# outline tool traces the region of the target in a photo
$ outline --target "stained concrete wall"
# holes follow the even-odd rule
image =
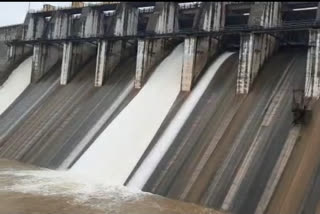
[[[136,65],[135,88],[141,88],[151,70],[165,57],[168,55],[174,46],[174,42],[167,39],[146,39],[142,40],[138,40],[137,61]],[[178,4],[174,2],[156,2],[154,13],[150,17],[148,21],[146,31],[149,33],[155,33],[159,34],[172,33],[178,31],[179,27],[178,18]]]
[[[64,39],[68,37],[71,33],[71,25],[72,21],[71,18],[72,18],[69,14],[61,12],[62,11],[57,11],[54,15],[52,20],[53,24],[52,33],[51,31],[49,32],[50,38],[55,39]]]
[[[175,2],[156,2],[155,8],[153,13],[148,21],[146,31],[150,33],[154,33],[161,34],[177,32],[179,28],[178,17],[178,4]]]
[[[103,85],[104,80],[110,75],[121,60],[125,58],[128,53],[132,49],[134,45],[130,42],[124,41],[114,41],[100,40],[98,43],[97,53],[96,68],[95,81],[94,85],[98,87]],[[110,22],[109,27],[105,33],[108,35],[119,36],[136,35],[138,26],[138,8],[133,7],[126,3],[121,3],[116,7],[115,15],[111,18]]]
[[[193,37],[189,37],[184,40],[184,45],[183,68],[182,72],[181,91],[190,91],[198,77],[209,60],[214,54],[218,52],[219,48],[219,43],[217,39],[207,37],[201,38]]]
[[[31,80],[31,82],[36,82],[40,80],[61,58],[61,52],[60,48],[52,45],[44,44],[35,44],[33,47],[32,69]]]
[[[89,44],[83,43],[65,42],[63,45],[62,61],[61,70],[60,84],[62,85],[66,85],[83,65],[96,53],[96,48],[93,46]]]
[[[146,40],[142,39],[138,41],[137,58],[136,69],[135,84],[135,88],[141,88],[146,80],[147,77],[149,73],[164,57],[168,55],[173,48],[175,43],[173,41],[162,39],[153,39],[155,40],[148,39]]]
[[[138,8],[133,7],[126,3],[122,3],[117,6],[117,8],[115,12],[115,16],[112,17],[112,22],[113,24],[112,29],[111,34],[117,36],[135,35],[137,34],[138,22]]]
[[[82,25],[81,32],[80,36],[85,38],[86,37],[94,37],[98,36],[103,35],[103,18],[104,16],[103,11],[101,11],[88,7],[82,9],[81,20],[82,18]]]
[[[7,41],[20,39],[22,38],[23,26],[24,25],[14,25],[10,26],[0,27],[0,41]]]
[[[217,38],[203,37],[196,37],[192,36],[185,39],[184,42],[183,70],[182,72],[181,91],[190,91],[194,83],[197,79],[199,75],[208,62],[210,58],[218,52],[219,48],[219,40],[221,37]],[[220,30],[224,27],[225,21],[225,2],[204,2],[201,7],[199,11],[196,15],[193,25],[193,29],[197,30],[210,31],[215,31]]]
[[[45,28],[45,22],[46,24],[45,18],[41,16],[31,15],[30,16],[28,19],[27,27],[26,31],[24,35],[24,40],[34,40],[45,37],[44,36]]]
[[[260,69],[268,58],[278,49],[279,44],[275,37],[265,34],[258,34],[251,33],[247,34],[242,34],[241,37],[239,57],[239,61],[237,83],[237,94],[247,94],[249,91],[252,84]],[[251,8],[248,23],[249,26],[260,26],[265,28],[272,27],[276,26],[281,24],[281,2],[258,2],[253,4]]]
[[[309,32],[309,40],[308,45],[309,43],[307,58],[306,72],[305,85],[305,97],[315,99],[319,99],[320,95],[320,91],[319,78],[320,74],[319,70],[320,55],[319,50],[320,52],[320,29],[310,29]],[[320,24],[320,3],[318,3],[318,7],[316,15],[316,22]]]
[[[320,93],[319,77],[320,53],[319,54],[320,48],[320,29],[310,29],[309,32],[309,45],[307,59],[306,71],[305,90],[305,96],[309,98],[312,98],[319,99]]]

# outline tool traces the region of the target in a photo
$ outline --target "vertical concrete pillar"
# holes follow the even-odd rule
[[[226,2],[211,2],[212,5],[213,3],[214,9],[213,26],[213,31],[218,31],[224,28],[225,24],[226,16]]]
[[[195,60],[197,45],[197,37],[190,37],[185,39],[184,44],[183,66],[182,74],[181,89],[183,91],[188,91],[190,90],[192,86],[193,74],[195,64]]]
[[[159,34],[172,33],[177,31],[179,27],[178,22],[178,15],[177,17],[178,11],[178,6],[176,2],[156,2],[155,11],[150,18],[148,22],[146,31],[149,32],[153,32]]]
[[[49,33],[53,36],[50,37],[53,39],[63,39],[67,38],[70,34],[71,28],[71,16],[68,14],[61,11],[57,11],[54,16],[54,27],[53,32]]]
[[[140,88],[142,87],[149,72],[153,69],[155,65],[161,61],[166,55],[168,55],[173,46],[170,42],[170,41],[162,39],[148,39],[146,40],[142,39],[138,41],[137,59],[136,66],[135,84],[135,88]]]
[[[95,37],[103,34],[103,20],[104,16],[103,11],[97,10],[93,8],[87,7],[86,7],[82,9],[81,20],[82,18],[82,25],[81,36],[84,37]]]
[[[28,20],[27,29],[24,40],[35,40],[43,37],[45,26],[45,18],[41,16],[39,16],[31,15],[29,19]]]
[[[8,48],[7,59],[10,61],[16,61],[16,60],[27,52],[26,49],[27,48],[23,45],[15,45],[11,44],[11,46],[10,44]]]
[[[138,18],[138,12],[139,14],[138,8],[133,7],[126,3],[120,3],[122,4],[118,4],[114,19],[113,35],[118,36],[135,35],[137,34]]]
[[[35,44],[33,48],[32,68],[31,81],[32,82],[36,82],[42,78],[53,66],[57,63],[61,56],[59,49],[57,47],[48,45],[46,44]]]
[[[46,53],[47,48],[42,44],[38,44],[34,45],[34,46],[32,62],[32,69],[31,82],[35,82],[39,80],[43,75],[44,67],[44,60]]]
[[[81,66],[85,64],[89,59],[90,57],[94,55],[96,49],[88,44],[83,43],[76,43],[72,42],[68,41],[70,42],[65,42],[63,45],[62,62],[61,69],[60,84],[62,85],[66,85],[77,72],[77,71],[81,69]]]
[[[105,78],[109,76],[113,71],[120,61],[124,50],[122,41],[110,41],[102,40],[98,42],[96,71],[95,78],[95,86],[98,87],[102,86]]]
[[[219,45],[218,40],[208,37],[190,37],[185,39],[184,44],[183,69],[182,74],[181,91],[191,91],[193,84],[207,63],[209,58],[215,54],[218,50]],[[198,14],[197,13],[192,28],[205,31],[217,31],[221,30],[224,26],[225,20],[225,2],[204,2],[201,7]]]
[[[254,35],[252,34],[242,34],[240,38],[240,42],[239,63],[238,67],[237,88],[237,93],[244,94],[248,93],[251,81],[252,75],[251,70],[253,57],[253,50],[252,52],[254,41]]]
[[[135,84],[135,88],[141,88],[148,74],[153,68],[157,64],[166,56],[169,54],[173,47],[172,41],[165,39],[147,39],[145,40],[139,40],[138,43],[137,58],[136,69]],[[147,32],[161,34],[177,32],[179,28],[178,19],[178,4],[174,2],[156,2],[155,11],[150,17],[148,21],[146,30]]]
[[[274,54],[278,47],[278,43],[275,38],[269,35],[265,34],[242,34],[241,37],[240,49],[239,56],[239,60],[237,86],[237,94],[245,94],[249,92],[251,84],[252,84],[260,69],[268,58]],[[276,27],[281,21],[281,16],[280,12],[281,2],[257,2],[252,5],[248,22],[248,26],[261,26],[265,28]]]
[[[320,3],[319,1],[318,6],[316,14],[316,22],[319,23],[320,21]]]
[[[147,66],[151,64],[152,63],[148,63],[149,59],[151,58],[150,53],[151,55],[151,51],[148,50],[150,46],[150,40],[138,40],[137,55],[136,70],[135,83],[135,88],[141,88],[142,86],[142,81],[144,78],[145,74],[144,70],[145,72],[147,70]]]
[[[98,87],[102,86],[104,80],[114,69],[118,65],[126,50],[124,50],[125,42],[121,41],[122,40],[116,41],[108,41],[102,40],[98,42],[96,71],[95,80],[94,86]],[[138,19],[138,8],[135,8],[126,3],[122,3],[117,6],[115,14],[113,18],[111,27],[108,34],[118,36],[137,35]]]
[[[305,90],[305,95],[308,99],[309,98],[319,99],[320,93],[319,76],[319,72],[320,66],[319,68],[320,56],[319,52],[320,50],[320,30],[318,29],[310,29],[309,32],[309,45],[307,59],[306,71]]]
[[[73,53],[73,46],[72,42],[67,42],[63,44],[63,48],[62,63],[61,71],[60,84],[62,85],[66,85],[68,82],[70,78],[71,74],[71,70]]]
[[[95,79],[94,86],[98,87],[102,86],[103,82],[105,69],[106,59],[106,53],[107,41],[103,41],[105,40],[98,42],[97,54]]]

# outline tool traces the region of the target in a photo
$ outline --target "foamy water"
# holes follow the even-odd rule
[[[64,214],[79,213],[83,214],[104,213],[121,214],[125,213],[129,214],[183,214],[187,213],[194,214],[202,214],[216,213],[215,211],[194,205],[168,199],[148,193],[130,189],[123,186],[110,185],[106,182],[95,178],[87,174],[81,174],[68,171],[40,170],[33,170],[19,169],[19,164],[18,167],[8,168],[0,168],[0,213],[21,213]]]
[[[102,133],[76,163],[71,169],[71,171],[78,172],[85,172],[92,176],[108,179],[111,184],[123,185],[149,144],[172,106],[180,91],[182,66],[183,44],[179,44],[172,52],[155,70],[144,86],[136,96]]]
[[[93,178],[93,177],[68,171],[42,170],[23,170],[15,171],[9,170],[0,172],[0,177],[9,176],[16,178],[18,182],[10,186],[0,187],[0,191],[11,191],[16,192],[38,194],[48,196],[52,195],[71,196],[76,198],[80,202],[84,202],[93,197],[107,199],[116,202],[115,200],[136,200],[149,193],[143,193],[138,190],[132,190],[123,186],[109,185],[108,182]]]
[[[30,83],[31,79],[31,75],[32,57],[29,57],[24,61],[13,71],[9,77],[0,88],[0,115],[7,109],[24,90]]]

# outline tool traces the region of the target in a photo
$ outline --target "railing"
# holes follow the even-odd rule
[[[189,3],[179,3],[179,8],[180,10],[191,9],[200,8],[202,3],[203,2],[193,2]]]
[[[191,2],[189,3],[179,3],[179,9],[182,10],[199,8],[201,6],[202,2]],[[147,8],[139,8],[139,12],[142,13],[152,13],[154,10],[154,6],[151,6]],[[84,7],[88,7],[101,6],[106,4],[108,3],[98,2],[96,3],[86,3],[85,2]],[[55,10],[49,10],[51,11],[64,10],[68,10],[76,8],[77,7],[72,7],[71,5],[69,6],[57,6]],[[37,13],[48,12],[43,9],[30,9],[29,8],[28,13]],[[107,4],[117,4],[121,2],[119,2],[111,2]]]
[[[153,13],[154,11],[154,6],[149,6],[151,7],[144,7],[138,8],[140,14],[141,13]]]
[[[282,23],[282,25],[270,27],[255,26],[241,25],[234,25],[226,26],[222,28],[217,31],[209,31],[197,30],[190,28],[181,29],[179,32],[162,34],[158,34],[150,32],[146,32],[138,31],[137,35],[127,36],[118,36],[108,35],[92,37],[81,38],[77,36],[70,37],[63,39],[40,39],[25,41],[20,40],[15,42],[25,43],[46,42],[52,42],[73,41],[77,42],[86,41],[92,41],[104,39],[112,40],[147,39],[173,38],[183,38],[193,36],[200,37],[204,37],[208,36],[215,37],[223,35],[234,35],[244,33],[253,33],[257,34],[266,33],[282,32],[286,31],[307,30],[311,28],[320,28],[320,23],[318,23],[313,20],[302,20],[298,22],[294,21],[287,21]]]

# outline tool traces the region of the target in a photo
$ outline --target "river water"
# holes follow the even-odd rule
[[[21,213],[26,214],[52,214],[56,213],[63,214],[98,214],[102,213],[123,214],[183,214],[214,214],[219,212],[195,205],[168,199],[163,197],[120,186],[109,185],[101,180],[91,178],[87,175],[79,174],[69,171],[59,171],[43,169],[18,163],[14,161],[0,160],[0,213],[13,214]]]

